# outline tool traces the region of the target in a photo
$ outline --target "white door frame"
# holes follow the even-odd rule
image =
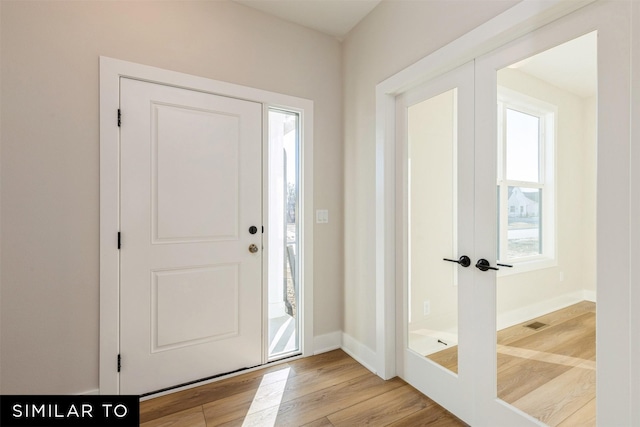
[[[397,268],[399,247],[397,218],[402,218],[397,210],[396,155],[396,97],[407,90],[472,60],[549,23],[596,1],[597,0],[571,1],[557,0],[547,1],[525,0],[458,39],[384,81],[376,86],[376,312],[376,332],[377,374],[388,380],[396,375],[395,335],[396,307],[396,284],[403,278]],[[629,326],[630,312],[619,307],[628,307],[630,288],[629,272],[638,277],[640,269],[632,264],[629,255],[628,237],[630,216],[624,216],[616,226],[615,237],[620,237],[624,247],[613,251],[618,257],[614,263],[619,271],[612,276],[619,280],[599,302],[609,313],[612,307],[618,307],[620,320]],[[614,384],[618,390],[630,390],[632,385],[628,375],[632,364],[630,343],[625,340],[615,341],[602,335],[600,341],[606,341],[606,352],[598,352],[598,361],[607,364],[609,376],[598,374],[598,391],[612,390]],[[604,425],[629,425],[632,407],[629,393],[600,393],[598,400],[598,421]],[[623,185],[618,194],[636,196],[638,190],[623,176],[630,171],[624,164],[613,180]],[[628,130],[620,134],[618,151],[629,153],[630,141]],[[613,253],[598,260],[599,271],[611,272],[612,267],[604,264],[613,260]],[[634,378],[633,383],[635,395],[640,394],[639,378]],[[605,237],[608,249],[614,237],[607,238],[599,232],[598,237]],[[637,226],[632,224],[632,231],[638,236]],[[640,345],[632,342],[637,355]],[[634,365],[631,373],[638,373],[640,369]],[[627,209],[620,212],[629,213],[630,206],[627,199]],[[640,204],[634,199],[635,213]],[[640,164],[636,157],[633,162],[636,167]],[[630,72],[622,69],[624,76]],[[609,274],[604,275],[598,277],[613,277]],[[637,256],[637,244],[633,247]],[[608,219],[611,212],[599,212],[606,213]]]
[[[120,350],[119,345],[120,326],[119,321],[119,252],[117,246],[120,210],[119,173],[119,143],[118,112],[120,101],[120,78],[124,77],[257,102],[263,105],[263,153],[268,143],[267,114],[270,107],[280,108],[300,114],[301,132],[301,194],[300,207],[303,220],[300,239],[301,262],[300,269],[301,284],[300,291],[300,337],[302,356],[313,355],[313,146],[313,102],[309,100],[158,68],[100,56],[100,291],[99,394],[119,394],[119,374],[117,370],[117,356]],[[263,191],[266,191],[268,173],[267,164],[263,158]],[[263,293],[267,288],[267,269],[263,267]],[[267,224],[268,206],[263,207],[263,224]],[[266,332],[266,298],[263,298],[265,328]],[[121,119],[126,121],[126,111]],[[265,257],[262,266],[267,266]]]

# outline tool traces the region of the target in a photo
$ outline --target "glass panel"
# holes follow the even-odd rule
[[[538,117],[507,108],[506,111],[506,133],[505,138],[506,142],[507,180],[535,182],[539,182],[539,127],[540,121]]]
[[[498,165],[507,170],[507,180],[498,182],[501,261],[513,264],[513,268],[501,268],[497,273],[497,346],[497,394],[499,398],[551,426],[595,425],[596,334],[595,329],[596,307],[596,222],[595,218],[596,182],[596,34],[592,33],[521,61],[498,72],[498,95],[505,107],[502,111],[509,125],[497,128],[506,142],[506,164]],[[514,103],[528,107],[522,109],[535,115],[507,109]],[[529,186],[522,185],[522,181],[538,182]]]
[[[541,253],[541,213],[542,190],[537,188],[516,187],[508,186],[508,215],[507,240],[508,244],[507,249],[507,256],[509,259],[525,257],[537,255]]]
[[[408,110],[408,184],[409,234],[408,333],[408,345],[410,349],[457,373],[458,311],[457,264],[442,261],[456,256],[456,226],[457,222],[456,205],[457,197],[456,178],[457,172],[456,161],[456,89],[449,91],[412,106]]]
[[[269,327],[269,360],[299,352],[299,315],[298,311],[299,293],[299,219],[297,214],[299,205],[299,115],[291,112],[272,109],[269,112],[269,187],[268,194],[269,204],[268,275],[269,303],[268,307]]]

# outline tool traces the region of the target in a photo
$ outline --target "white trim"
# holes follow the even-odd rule
[[[342,344],[342,335],[341,331],[336,331],[325,334],[316,336],[313,338],[314,343],[314,355],[331,351],[341,348]]]
[[[583,300],[596,303],[596,291],[592,290],[582,290],[581,292],[581,296]]]
[[[342,349],[346,353],[355,360],[373,373],[377,374],[376,368],[377,356],[373,350],[355,339],[348,334],[341,331],[336,331],[314,337],[314,346],[315,350],[314,354],[320,354],[338,349]]]
[[[385,379],[395,376],[396,371],[395,348],[395,307],[396,266],[395,175],[395,96],[467,62],[588,4],[596,0],[584,0],[572,1],[554,0],[548,1],[524,0],[491,20],[380,83],[376,87],[376,246],[376,370],[379,376]]]
[[[119,228],[119,133],[116,121],[116,112],[119,106],[120,77],[126,77],[263,103],[263,108],[278,107],[301,113],[302,142],[301,155],[303,176],[301,176],[302,202],[301,211],[304,227],[301,231],[301,258],[305,261],[299,272],[305,286],[301,286],[301,347],[304,357],[313,354],[313,147],[313,101],[234,84],[100,56],[100,323],[99,378],[100,394],[117,394],[119,390],[119,376],[116,370],[116,356],[119,351],[119,254],[117,248],[117,232]]]
[[[376,375],[376,367],[377,356],[375,352],[367,346],[346,333],[342,333],[342,350],[362,365]]]

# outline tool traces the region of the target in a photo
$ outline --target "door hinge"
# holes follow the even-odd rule
[[[119,108],[117,111],[117,126],[120,127],[121,127],[121,111]]]
[[[120,249],[121,247],[121,232],[118,232],[117,235],[117,248]]]
[[[121,372],[121,356],[119,353],[117,356],[117,371],[118,373]]]

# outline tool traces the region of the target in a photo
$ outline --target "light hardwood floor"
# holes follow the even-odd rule
[[[270,367],[206,385],[141,402],[140,407],[140,420],[143,427],[171,426],[175,427],[190,426],[307,426],[311,427],[368,425],[377,426],[466,426],[460,420],[398,378],[384,382],[339,349],[331,352]]]
[[[568,427],[573,426],[586,427],[595,426],[595,357],[596,353],[595,336],[595,303],[585,301],[498,332],[497,358],[498,378],[498,397],[551,426]],[[453,347],[427,357],[455,372],[457,371],[457,349]],[[534,322],[540,322],[546,325],[536,330],[525,326]]]
[[[384,382],[340,350],[273,366],[195,388],[142,402],[140,408],[142,426],[207,426],[351,426],[367,424],[377,426],[465,426],[463,422],[398,378]],[[595,303],[583,302],[498,332],[498,396],[551,426],[595,426]],[[453,348],[428,356],[451,370],[457,371],[457,349]],[[536,330],[524,326],[535,321],[547,324]]]

